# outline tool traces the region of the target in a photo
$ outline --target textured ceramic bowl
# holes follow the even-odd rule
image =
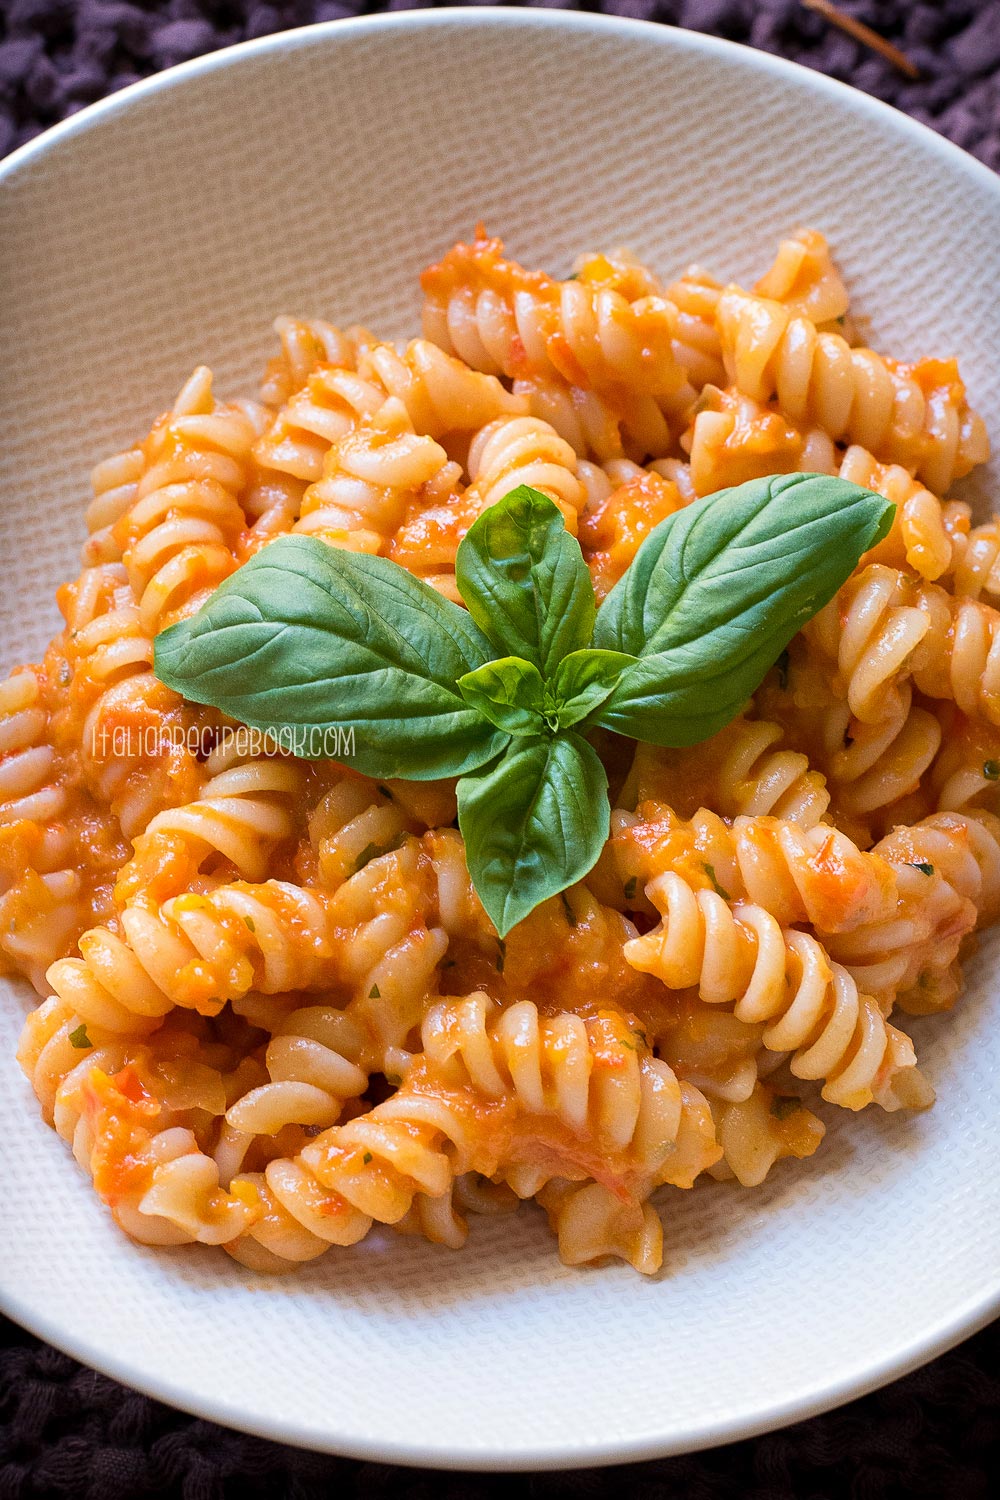
[[[827,232],[877,346],[901,353],[959,352],[973,400],[1000,436],[997,287],[1000,282],[1000,181],[956,148],[869,98],[777,59],[693,34],[563,12],[428,11],[328,25],[259,41],[185,65],[91,108],[17,153],[2,169],[2,544],[0,548],[3,667],[35,657],[55,627],[54,585],[75,573],[88,468],[145,428],[200,359],[213,365],[221,393],[251,392],[280,310],[362,321],[392,336],[416,329],[419,269],[482,217],[524,262],[565,268],[576,251],[624,243],[665,272],[695,260],[735,278],[759,274],[779,237],[805,222]],[[482,1467],[569,1466],[664,1454],[744,1436],[829,1407],[904,1372],[982,1325],[1000,1306],[1000,1014],[995,945],[986,942],[970,970],[968,991],[955,1015],[911,1028],[940,1101],[922,1118],[828,1115],[829,1136],[812,1162],[782,1164],[759,1191],[712,1184],[668,1196],[666,1270],[648,1281],[621,1267],[572,1271],[559,1265],[540,1211],[477,1224],[460,1255],[391,1235],[321,1259],[290,1280],[255,1278],[217,1253],[137,1249],[117,1233],[61,1141],[45,1127],[12,1057],[28,993],[5,985],[0,1016],[0,1301],[12,1316],[78,1357],[175,1404],[275,1438],[390,1461]]]

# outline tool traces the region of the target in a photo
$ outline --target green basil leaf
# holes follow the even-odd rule
[[[273,733],[281,745],[306,758],[337,758],[373,776],[425,780],[460,774],[493,760],[509,739],[468,705],[456,688],[457,679],[490,658],[490,645],[466,612],[396,564],[382,558],[335,549],[314,538],[292,536],[276,539],[221,585],[198,613],[156,636],[154,669],[161,680],[190,700],[213,705],[243,724]]]
[[[796,474],[757,480],[697,501],[668,518],[648,535],[630,568],[603,603],[595,625],[595,645],[638,656],[594,718],[595,723],[648,742],[673,746],[689,745],[716,733],[738,712],[795,633],[830,600],[855,567],[861,555],[887,534],[896,508],[882,497],[831,476]]]
[[[480,515],[460,544],[456,562],[457,585],[474,621],[498,650],[532,661],[547,678],[565,654],[589,644],[596,611],[592,582],[577,541],[567,533],[560,509],[540,491],[521,485]]]
[[[585,649],[570,654],[561,661],[549,685],[549,691],[559,727],[566,728],[583,720],[608,698],[626,668],[634,664],[636,657],[618,652],[594,649]]]
[[[489,662],[458,679],[457,685],[465,701],[488,721],[511,734],[524,735],[537,735],[544,731],[545,684],[538,668],[528,661],[512,656]]]
[[[578,735],[570,732],[555,738],[516,739],[496,763],[458,782],[459,825],[465,840],[468,865],[474,886],[501,939],[538,904],[581,879],[594,865],[608,836],[610,816],[606,773],[594,749]]]

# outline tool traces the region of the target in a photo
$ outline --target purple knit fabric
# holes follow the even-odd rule
[[[415,1471],[327,1458],[250,1438],[177,1413],[73,1362],[0,1318],[0,1500],[327,1500],[469,1500],[503,1495],[511,1481],[498,1477]],[[698,1455],[609,1470],[525,1476],[517,1483],[528,1500],[610,1500],[622,1493],[638,1500],[971,1500],[988,1500],[1000,1468],[1000,1328],[999,1323],[919,1372],[843,1409],[761,1438]],[[903,48],[922,71],[912,82],[794,0],[613,0],[567,6],[675,23],[777,52],[856,85],[916,116],[1000,171],[1000,0],[842,0],[842,6]],[[319,0],[0,0],[0,155],[99,97],[165,67],[241,40],[320,20],[427,4],[430,0],[390,0],[388,5]]]

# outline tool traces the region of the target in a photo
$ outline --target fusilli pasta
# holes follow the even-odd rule
[[[482,228],[423,273],[423,336],[398,345],[315,318],[280,317],[258,400],[220,401],[201,366],[149,433],[94,469],[81,575],[58,592],[65,627],[41,659],[0,682],[0,956],[40,990],[17,1054],[41,1107],[125,1232],[150,1245],[215,1244],[255,1271],[283,1273],[385,1225],[457,1250],[477,1216],[509,1213],[536,1197],[569,1265],[616,1258],[649,1275],[660,1268],[671,1196],[707,1178],[752,1187],[819,1150],[831,1107],[925,1108],[934,1098],[894,1008],[919,1016],[956,1003],[965,940],[1000,914],[1000,522],[946,493],[988,450],[953,359],[897,360],[859,345],[831,248],[816,230],[796,230],[752,289],[725,284],[695,266],[670,282],[623,249],[583,256],[565,279],[518,265]],[[155,638],[274,538],[293,533],[397,562],[460,604],[455,556],[474,519],[520,484],[549,495],[580,544],[599,601],[616,586],[652,529],[697,498],[755,477],[804,469],[842,476],[896,504],[894,524],[825,608],[801,629],[742,711],[722,732],[689,749],[666,749],[592,732],[612,795],[611,837],[587,878],[538,906],[501,942],[470,881],[453,782],[376,781],[332,761],[306,762],[167,688],[153,672]]]

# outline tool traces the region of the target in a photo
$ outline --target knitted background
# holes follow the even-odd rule
[[[333,1459],[252,1439],[178,1413],[76,1364],[0,1318],[0,1500],[273,1500],[318,1500],[333,1495],[371,1500],[454,1500],[503,1494],[510,1481],[500,1477],[426,1472]],[[987,1500],[1000,1467],[1000,1323],[922,1370],[841,1410],[768,1436],[693,1456],[599,1471],[525,1476],[517,1483],[529,1500],[607,1500],[623,1491],[637,1500],[944,1500]],[[570,7],[682,24],[782,54],[850,82],[907,111],[1000,171],[1000,0],[843,0],[842,6],[903,48],[920,69],[921,79],[911,82],[794,0],[613,0]],[[0,155],[94,100],[155,71],[216,48],[312,21],[420,5],[428,0],[391,0],[388,5],[312,0],[0,0]]]

